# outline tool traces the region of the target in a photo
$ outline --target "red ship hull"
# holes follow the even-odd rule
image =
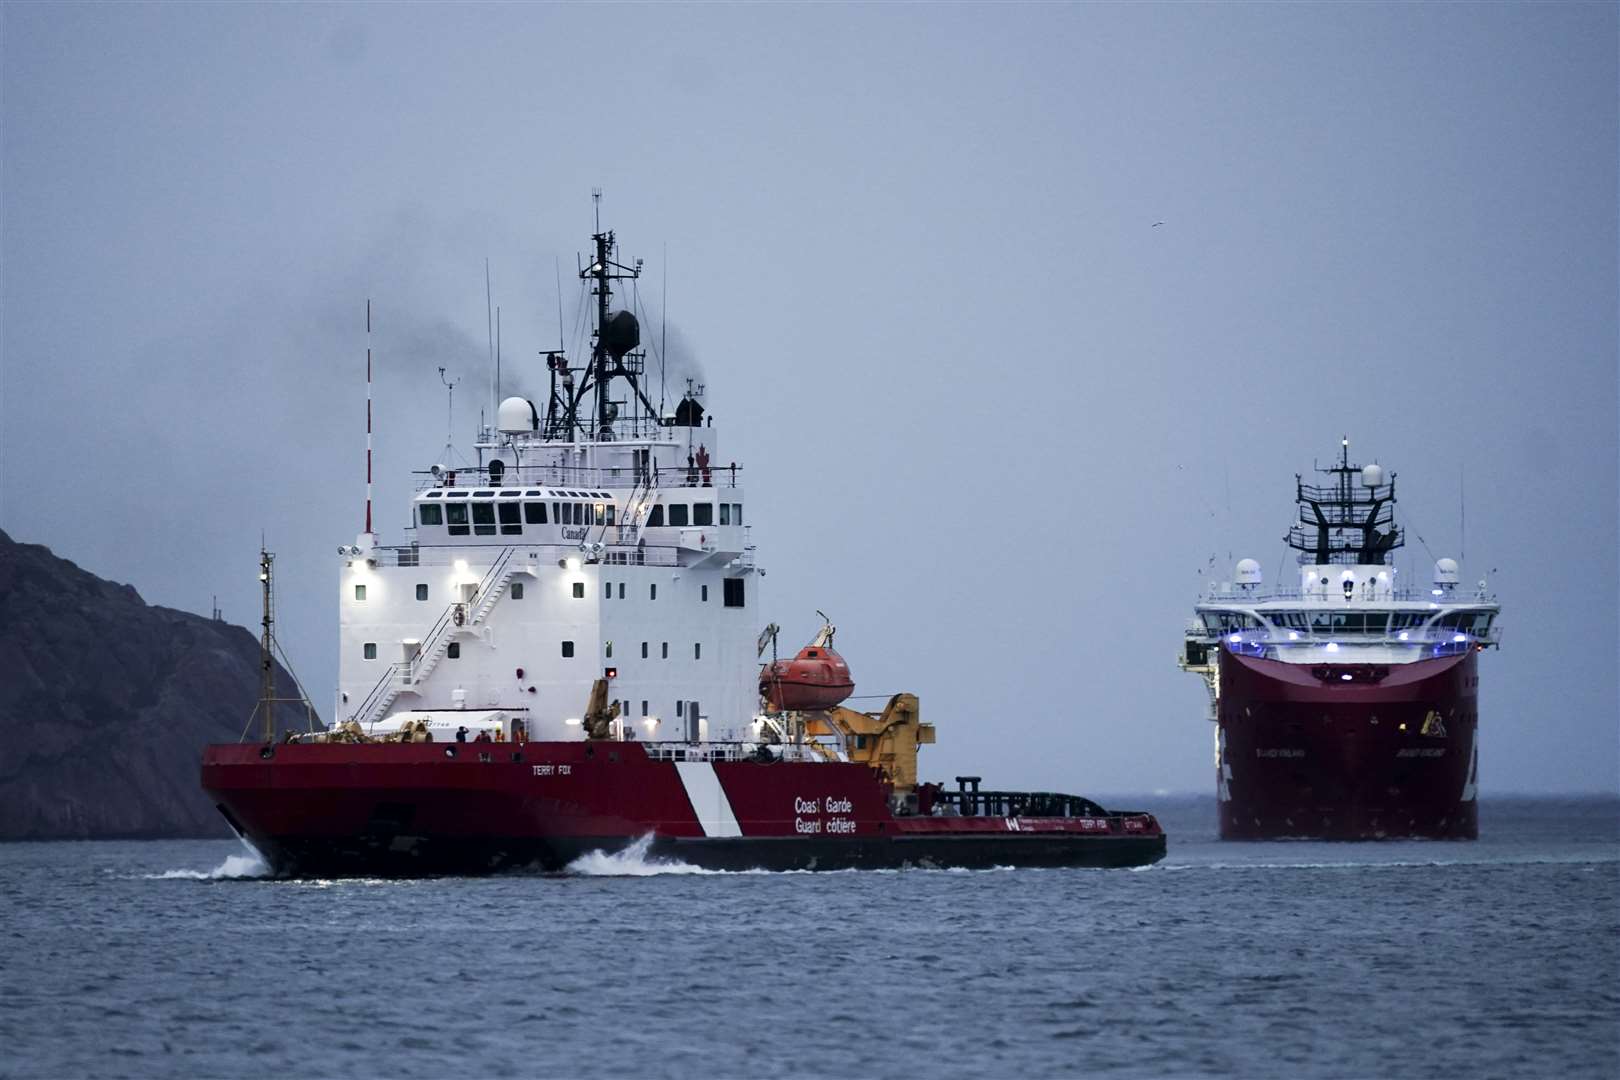
[[[858,765],[799,762],[657,760],[641,743],[218,744],[205,749],[201,782],[234,828],[254,845],[279,873],[298,876],[405,876],[486,873],[517,867],[559,871],[584,852],[618,850],[650,836],[649,851],[705,867],[725,869],[827,869],[910,866],[1135,866],[1164,856],[1166,836],[1150,814],[1114,814],[1098,817],[905,817],[889,812],[889,790],[871,769]]]
[[[1223,647],[1219,657],[1220,694],[1217,775],[1221,837],[1228,839],[1304,838],[1350,840],[1394,838],[1477,839],[1477,667],[1475,650],[1384,667],[1355,664],[1305,666],[1235,654]]]

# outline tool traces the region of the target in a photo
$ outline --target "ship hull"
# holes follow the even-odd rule
[[[217,745],[205,750],[201,782],[231,826],[264,856],[277,874],[305,877],[464,875],[523,869],[558,872],[589,852],[612,853],[641,843],[644,855],[712,869],[825,870],[856,868],[1038,866],[1112,867],[1146,865],[1165,855],[1165,835],[1149,814],[1087,818],[907,817],[890,814],[888,790],[867,766],[831,763],[659,759],[637,743],[550,743]]]
[[[1349,664],[1299,665],[1235,654],[1224,647],[1219,658],[1220,699],[1217,735],[1217,789],[1221,837],[1238,840],[1298,838],[1341,840],[1416,838],[1472,840],[1477,838],[1477,666],[1475,650],[1380,668]]]

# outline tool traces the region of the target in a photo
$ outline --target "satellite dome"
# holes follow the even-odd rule
[[[1441,558],[1435,563],[1434,574],[1434,582],[1438,585],[1456,585],[1459,580],[1459,567],[1457,562],[1450,558]]]
[[[1382,486],[1387,482],[1385,470],[1380,465],[1373,463],[1364,467],[1361,472],[1362,482],[1366,488],[1376,488]]]
[[[601,342],[608,353],[616,362],[639,345],[639,324],[632,312],[621,310],[609,316],[601,329]]]
[[[1262,581],[1262,572],[1260,564],[1252,558],[1244,558],[1237,562],[1234,572],[1235,582],[1240,585],[1259,585]]]
[[[497,426],[499,431],[506,434],[521,434],[533,432],[538,429],[538,416],[532,403],[526,398],[515,396],[504,399],[500,404],[497,413]]]

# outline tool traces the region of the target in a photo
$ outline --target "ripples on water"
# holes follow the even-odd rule
[[[720,874],[649,861],[643,853],[586,857],[570,875],[405,882],[265,881],[257,858],[226,842],[25,844],[0,846],[0,901],[7,943],[0,964],[0,1075],[805,1076],[1553,1076],[1620,1076],[1620,801],[1488,801],[1479,843],[1222,844],[1214,839],[1212,802],[1157,800],[1171,834],[1171,857],[1150,870]]]

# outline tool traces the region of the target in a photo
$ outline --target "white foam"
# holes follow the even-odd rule
[[[270,866],[255,849],[243,841],[246,854],[227,856],[221,864],[210,871],[178,869],[143,876],[152,880],[193,880],[202,881],[263,878],[271,874]]]
[[[572,861],[567,868],[569,872],[585,876],[624,877],[641,877],[661,875],[696,875],[719,874],[724,871],[709,870],[676,860],[649,856],[648,852],[653,838],[650,833],[640,837],[628,847],[611,853],[598,850],[588,852]]]

